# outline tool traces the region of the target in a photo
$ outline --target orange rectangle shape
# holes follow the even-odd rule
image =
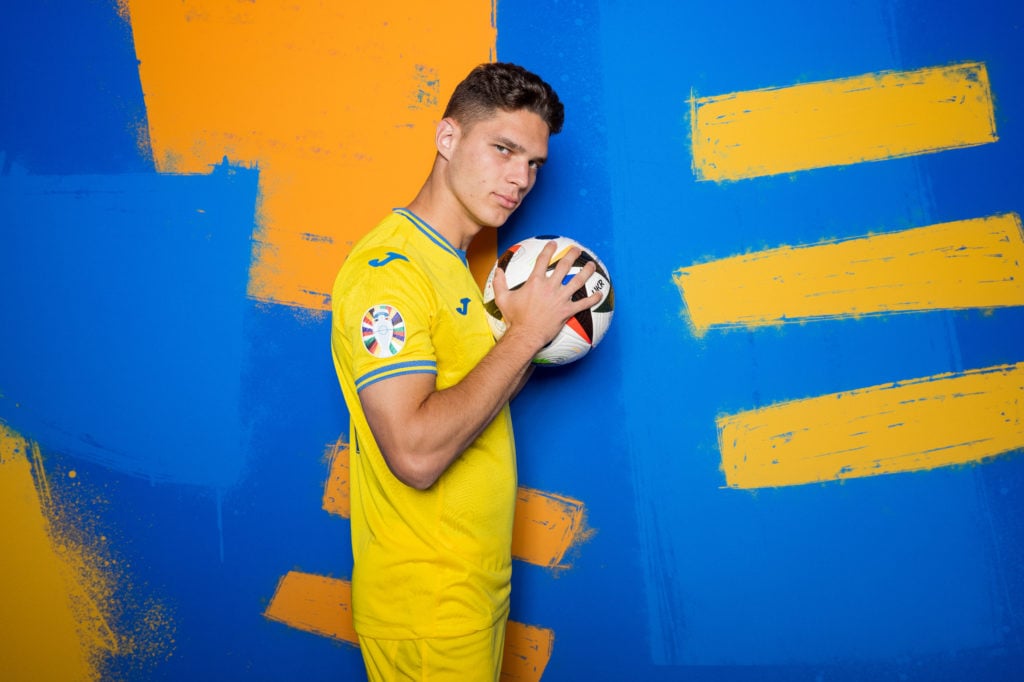
[[[505,648],[501,674],[501,682],[539,682],[553,652],[554,634],[551,630],[510,621],[507,625]]]
[[[985,63],[970,62],[903,72],[884,71],[853,77],[692,99],[691,104],[691,126],[693,170],[698,180],[728,181],[824,167],[909,156],[989,143],[997,140],[992,96]]]
[[[323,509],[329,513],[335,514],[345,518],[350,518],[350,455],[348,443],[343,438],[339,438],[336,442],[329,447],[326,453],[329,463],[329,474],[325,487],[322,502]]]
[[[584,533],[584,506],[582,502],[556,494],[520,487],[515,511],[512,550],[513,557],[534,564],[549,567],[559,566],[569,548],[575,542],[581,540]]]
[[[289,571],[279,582],[276,591],[263,615],[267,618],[281,622],[291,627],[338,640],[358,645],[358,638],[354,629],[351,607],[351,582],[297,571]]]
[[[973,463],[1024,447],[1024,363],[919,378],[779,404],[755,410],[721,417],[717,420],[722,466],[728,487],[749,488],[784,486],[893,473],[925,470],[945,466]]]
[[[1024,234],[1018,214],[1002,214],[807,246],[778,248],[699,264],[678,270],[674,276],[696,334],[701,334],[711,327],[760,326],[800,320],[833,318],[915,311],[1024,306]]]

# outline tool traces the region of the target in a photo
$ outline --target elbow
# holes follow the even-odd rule
[[[437,479],[422,478],[424,479],[414,480],[411,479],[403,482],[410,487],[420,492],[424,492],[430,489],[436,481]]]
[[[418,491],[427,491],[435,484],[439,477],[428,473],[410,472],[406,472],[400,475],[396,472],[394,472],[397,479],[404,484]]]
[[[425,491],[432,487],[440,477],[444,470],[434,464],[434,458],[423,453],[398,450],[400,451],[383,452],[384,458],[391,472],[401,483],[419,491]]]

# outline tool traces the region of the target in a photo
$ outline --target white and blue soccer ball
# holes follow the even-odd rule
[[[537,258],[547,243],[554,241],[558,245],[547,269],[549,276],[559,261],[575,246],[581,250],[566,277],[566,281],[575,275],[590,261],[596,262],[597,270],[573,295],[574,300],[582,299],[597,291],[603,295],[598,303],[569,319],[557,336],[534,357],[534,364],[555,365],[568,364],[584,356],[601,341],[610,326],[614,309],[614,296],[612,284],[606,267],[594,253],[569,237],[542,235],[525,239],[514,244],[501,255],[490,272],[483,291],[484,305],[491,329],[496,339],[500,339],[508,328],[494,300],[493,277],[498,268],[504,270],[509,288],[513,290],[523,285],[532,272]]]

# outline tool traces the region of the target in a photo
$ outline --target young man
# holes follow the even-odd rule
[[[565,283],[575,253],[562,259],[549,277],[544,273],[555,246],[547,246],[527,283],[511,292],[500,270],[494,278],[495,298],[509,329],[496,344],[487,325],[479,289],[468,269],[465,251],[478,231],[500,227],[531,190],[548,153],[548,137],[562,129],[563,106],[549,84],[517,65],[497,63],[478,66],[458,85],[435,132],[436,157],[418,196],[406,207],[394,210],[352,249],[333,286],[332,356],[350,414],[354,621],[370,679],[499,680],[510,591],[512,525],[517,488],[514,444],[508,403],[529,376],[532,357],[555,336],[568,318],[599,301],[599,294],[574,302],[571,296],[593,272],[593,263]]]

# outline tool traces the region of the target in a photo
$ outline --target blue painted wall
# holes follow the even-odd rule
[[[760,249],[1020,210],[1024,165],[1024,8],[1008,2],[733,3],[550,2],[544,6],[510,0],[498,5],[498,57],[537,69],[557,87],[569,111],[565,132],[555,138],[541,184],[500,237],[502,246],[539,231],[572,234],[601,254],[615,281],[618,307],[612,332],[595,354],[573,366],[540,372],[515,404],[521,484],[585,500],[592,538],[572,551],[571,568],[560,571],[516,564],[512,618],[555,630],[557,641],[543,679],[838,680],[1013,680],[1024,662],[1024,462],[1018,452],[981,465],[755,492],[724,489],[714,417],[787,400],[907,378],[1024,360],[1022,309],[907,315],[692,336],[670,273],[692,263]],[[358,650],[269,621],[261,615],[281,574],[292,568],[342,578],[351,574],[347,522],[324,513],[320,505],[327,465],[317,457],[347,423],[327,350],[329,320],[244,298],[259,171],[225,164],[202,176],[157,175],[137,132],[146,120],[130,31],[111,3],[39,2],[4,7],[0,70],[0,420],[40,443],[49,469],[76,469],[88,486],[55,492],[86,504],[98,492],[106,501],[95,513],[131,572],[125,623],[152,598],[168,604],[175,626],[170,656],[112,658],[110,675],[136,679],[362,679]],[[694,96],[965,61],[986,62],[996,99],[997,144],[939,154],[721,184],[696,182],[690,169],[689,100]]]

